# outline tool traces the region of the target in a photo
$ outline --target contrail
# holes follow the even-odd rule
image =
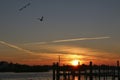
[[[18,10],[21,11],[25,8],[26,8],[32,4],[30,3],[29,3],[25,5]]]
[[[55,40],[48,42],[38,42],[32,43],[28,43],[25,45],[36,44],[42,44],[55,43],[59,43],[66,42],[79,41],[90,40],[94,40],[105,39],[112,38],[110,37],[106,36],[108,37],[98,37],[86,38],[79,38],[67,39],[59,40]]]
[[[8,42],[0,41],[0,43],[7,46],[18,50],[21,51],[32,54],[33,54],[35,53],[28,50],[22,48],[12,44],[6,43]]]
[[[95,37],[93,38],[79,38],[71,39],[59,40],[51,41],[54,43],[55,43],[68,42],[74,41],[87,40],[93,40],[104,39],[111,38],[109,37]]]

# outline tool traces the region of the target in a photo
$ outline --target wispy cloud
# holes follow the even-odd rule
[[[21,51],[32,54],[33,54],[35,53],[29,50],[25,49],[24,49],[15,45],[7,43],[8,42],[0,41],[0,44],[6,45],[7,46],[18,50]]]
[[[66,42],[79,41],[90,40],[94,40],[107,39],[112,37],[106,36],[104,37],[95,37],[83,38],[79,38],[67,39],[59,40],[55,40],[47,42],[40,42],[28,43],[24,45],[38,44],[42,44],[55,43],[61,43]]]

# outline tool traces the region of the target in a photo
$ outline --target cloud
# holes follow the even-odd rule
[[[35,45],[29,46],[31,45],[26,45],[27,48],[32,49],[32,51],[37,52],[39,55],[41,53],[45,55],[45,54],[48,55],[52,54],[56,55],[60,54],[58,55],[66,55],[64,56],[69,55],[74,55],[86,57],[90,57],[103,58],[108,58],[109,57],[110,59],[110,56],[108,56],[112,53],[105,52],[98,49],[89,48],[85,47],[79,47],[81,46],[77,47],[79,46],[65,45],[51,44],[46,44],[48,45],[44,44],[46,45]],[[113,57],[114,56],[111,57],[112,59]]]
[[[79,41],[90,40],[94,40],[107,39],[112,37],[106,36],[104,37],[93,37],[89,38],[91,37],[87,38],[79,38],[67,39],[59,40],[55,40],[47,42],[40,42],[28,43],[24,45],[30,45],[33,44],[31,45],[38,44],[44,44],[55,43],[59,43],[68,42]]]
[[[24,49],[15,45],[7,43],[8,42],[0,41],[0,43],[7,46],[15,49],[21,51],[32,54],[34,54],[34,52],[30,51],[31,50]]]

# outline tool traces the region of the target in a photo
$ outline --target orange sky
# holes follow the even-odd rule
[[[80,61],[80,64],[89,64],[90,61],[93,61],[93,63],[98,64],[110,64],[108,65],[116,64],[116,61],[119,60],[119,55],[117,54],[112,53],[103,51],[101,50],[89,48],[80,47],[76,46],[68,45],[52,44],[31,44],[27,45],[21,44],[12,44],[5,42],[3,42],[1,46],[0,44],[1,49],[2,48],[4,49],[1,51],[5,53],[0,56],[1,61],[2,60],[7,61],[15,63],[27,64],[32,65],[52,65],[54,61],[55,62],[58,62],[59,60],[59,55],[60,57],[60,61],[61,65],[66,64],[71,64],[71,61],[75,60],[75,59]]]

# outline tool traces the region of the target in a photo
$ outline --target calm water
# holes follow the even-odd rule
[[[0,73],[0,80],[52,80],[52,72],[40,72],[38,73]],[[81,80],[86,80],[83,75],[81,78]],[[110,77],[105,80],[112,80],[112,78]],[[94,78],[94,80],[100,80],[98,78]],[[103,76],[101,79],[102,80],[104,80]],[[76,76],[75,80],[78,80]],[[114,79],[117,80],[119,79]],[[88,78],[88,80],[89,80],[89,79]]]
[[[36,73],[38,72],[34,73],[0,73],[0,80],[52,80],[52,72],[42,72]]]

